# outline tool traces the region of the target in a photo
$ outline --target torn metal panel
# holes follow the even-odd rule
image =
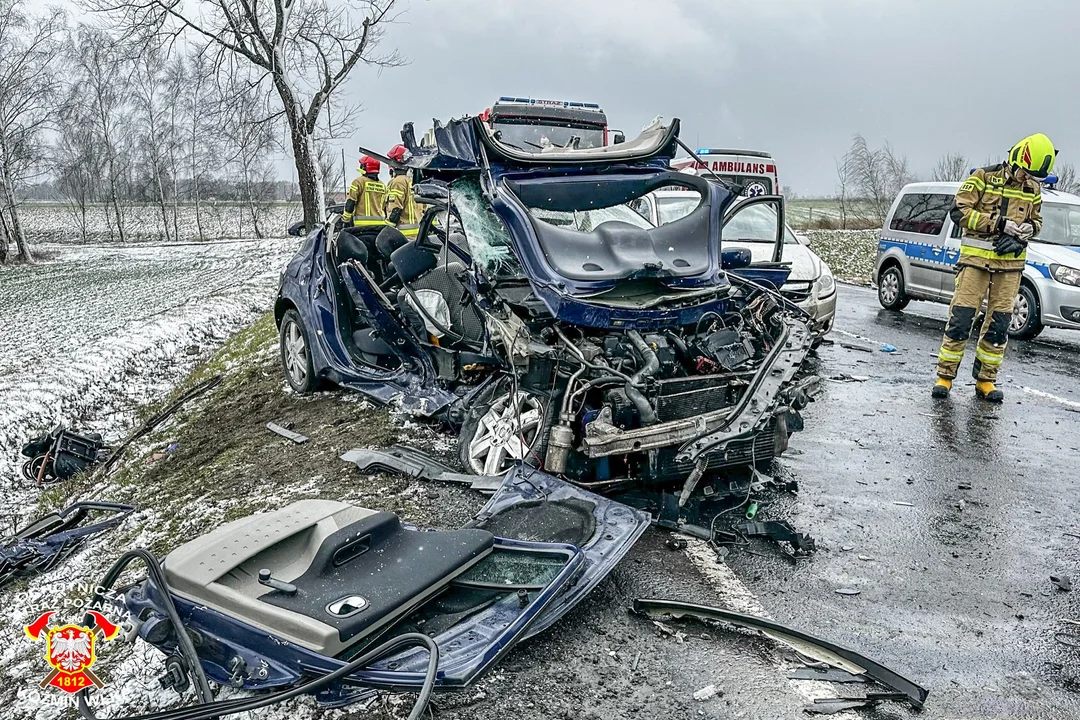
[[[884,686],[903,694],[914,708],[921,710],[929,693],[926,689],[888,668],[854,651],[769,620],[718,608],[662,599],[635,599],[633,606],[634,611],[654,619],[663,615],[678,618],[687,617],[728,623],[740,627],[758,630],[798,650],[855,674],[863,674]]]
[[[401,474],[416,479],[448,482],[467,485],[472,489],[484,492],[493,492],[503,486],[504,476],[479,476],[462,473],[427,453],[421,450],[404,445],[396,445],[384,450],[365,448],[352,449],[341,456],[343,461],[355,464],[363,472],[372,473],[385,472]]]

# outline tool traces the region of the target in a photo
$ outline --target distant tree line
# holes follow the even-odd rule
[[[835,197],[838,202],[839,217],[835,224],[841,229],[854,229],[881,226],[895,198],[904,186],[920,179],[911,169],[907,157],[897,151],[886,141],[881,147],[873,148],[861,134],[855,134],[848,152],[835,160],[837,179]],[[962,180],[968,176],[973,166],[963,154],[951,152],[940,156],[931,172],[929,180],[941,182]],[[1073,193],[1080,191],[1080,182],[1071,163],[1060,163],[1055,173],[1058,177],[1057,189]],[[989,156],[982,165],[987,166],[1001,162],[1003,158]],[[833,224],[833,219],[826,217],[821,222]]]
[[[6,261],[10,242],[26,263],[32,259],[20,213],[29,195],[50,195],[64,204],[56,223],[85,240],[91,215],[104,209],[109,238],[125,242],[135,222],[152,222],[164,241],[180,239],[180,206],[193,206],[198,236],[204,236],[204,204],[225,199],[239,203],[247,225],[263,236],[266,206],[274,200],[300,198],[306,217],[323,215],[327,194],[341,190],[341,157],[329,150],[326,140],[348,132],[354,110],[343,103],[331,111],[329,100],[356,63],[390,66],[400,63],[395,52],[381,57],[373,53],[395,0],[358,0],[348,5],[318,0],[283,0],[265,4],[219,0],[80,0],[87,10],[96,10],[101,28],[78,23],[58,8],[40,12],[35,0],[0,0],[0,262]],[[286,148],[293,159],[299,181],[284,191],[271,160]]]

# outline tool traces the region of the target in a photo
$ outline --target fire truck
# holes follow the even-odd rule
[[[697,150],[696,154],[701,159],[701,163],[689,157],[672,160],[671,168],[685,172],[707,176],[714,174],[725,180],[743,187],[743,195],[752,197],[780,193],[776,164],[770,153],[751,150],[721,149],[704,148]]]
[[[607,116],[598,104],[578,102],[504,96],[479,116],[496,132],[502,142],[530,151],[552,147],[596,148],[620,143],[626,138],[621,131],[608,129]]]

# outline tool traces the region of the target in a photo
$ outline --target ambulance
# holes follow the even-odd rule
[[[703,148],[696,151],[702,163],[690,157],[673,159],[670,166],[677,170],[707,177],[715,174],[726,181],[743,187],[742,194],[749,197],[781,194],[776,165],[771,155],[765,151]]]

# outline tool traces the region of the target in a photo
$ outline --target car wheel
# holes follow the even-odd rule
[[[1013,313],[1009,328],[1009,335],[1014,338],[1021,339],[1032,339],[1041,333],[1044,327],[1041,322],[1041,314],[1038,299],[1032,289],[1027,284],[1022,284],[1015,301]]]
[[[878,296],[879,302],[885,309],[897,311],[902,310],[909,304],[910,300],[905,291],[903,274],[899,266],[891,264],[882,271],[878,280]]]
[[[285,312],[280,325],[280,354],[283,369],[287,383],[293,391],[303,394],[317,390],[319,384],[316,378],[312,362],[307,332],[297,311],[291,309]]]
[[[553,401],[549,398],[537,395],[521,390],[516,391],[503,388],[494,392],[494,400],[483,402],[470,410],[459,434],[459,454],[466,471],[478,475],[501,476],[518,461],[534,467],[541,466],[546,450]]]

